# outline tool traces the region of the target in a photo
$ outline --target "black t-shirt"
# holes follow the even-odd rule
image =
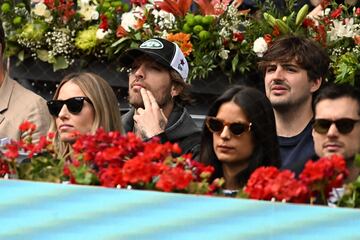
[[[295,136],[291,137],[284,137],[278,136],[279,143],[280,149],[281,165],[281,169],[288,169],[294,171],[298,175],[302,171],[304,167],[306,162],[311,159],[315,155],[314,144],[312,136],[312,122],[310,121],[303,131],[299,134]]]

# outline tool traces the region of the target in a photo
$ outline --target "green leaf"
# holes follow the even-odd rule
[[[236,56],[233,58],[232,63],[232,71],[235,72],[236,71],[239,60],[239,56],[237,53]]]
[[[355,156],[354,162],[355,160],[355,165],[360,168],[360,153],[357,153]]]
[[[64,57],[65,56],[60,56],[56,58],[55,57],[55,61],[53,65],[53,70],[54,72],[61,69],[65,69],[68,68],[68,63]]]
[[[45,50],[39,49],[41,50],[36,50],[37,57],[42,61],[45,62],[49,62],[49,55],[47,50]]]
[[[136,32],[138,33],[134,34],[134,37],[135,39],[140,41],[143,40],[140,32]]]
[[[111,47],[115,47],[124,42],[130,39],[129,37],[122,37],[122,38],[118,40],[111,45]]]
[[[23,50],[19,52],[17,56],[19,60],[24,61],[24,50]]]

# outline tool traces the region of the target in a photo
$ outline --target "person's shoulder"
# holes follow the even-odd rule
[[[28,89],[23,86],[19,83],[17,81],[13,80],[15,83],[14,82],[13,96],[21,101],[26,102],[28,103],[33,102],[44,104],[46,101],[43,97]]]
[[[14,83],[14,90],[15,94],[23,94],[21,95],[25,94],[28,97],[38,98],[39,99],[44,99],[41,96],[30,90],[23,86],[18,82],[14,80],[13,79]]]

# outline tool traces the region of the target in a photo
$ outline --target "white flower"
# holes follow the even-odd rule
[[[81,0],[79,4],[79,8],[78,13],[84,17],[82,18],[86,21],[97,20],[99,17],[99,12],[96,10],[97,6],[98,5],[90,5],[90,4],[89,0]]]
[[[228,54],[230,51],[229,50],[221,49],[220,53],[219,54],[219,55],[222,59],[227,60],[228,58]]]
[[[330,8],[326,8],[324,11],[324,15],[326,16],[330,14],[331,10]]]
[[[34,14],[39,16],[43,16],[44,17],[46,22],[51,22],[53,18],[50,11],[48,10],[46,5],[44,3],[40,2],[41,3],[37,3],[34,8],[33,11]]]
[[[254,43],[253,50],[256,54],[258,57],[262,57],[265,52],[267,51],[268,47],[268,45],[263,37],[260,37],[256,39]]]
[[[106,31],[103,30],[105,29],[98,29],[96,33],[96,38],[100,40],[104,39],[106,35],[109,35],[107,34],[111,33],[111,29],[109,29]]]
[[[79,0],[81,1],[77,4],[82,5],[90,5],[90,1],[88,0]]]
[[[170,29],[174,27],[174,24],[176,20],[174,15],[165,11],[161,10],[160,11],[156,10],[153,10],[152,13],[153,14],[155,19],[155,23],[158,24],[161,29]]]
[[[343,22],[338,20],[333,20],[333,27],[328,32],[330,36],[330,40],[333,41],[335,41],[339,39],[339,38],[348,37],[350,38],[358,34],[359,34],[359,30],[360,28],[359,24],[354,24],[354,20],[352,17],[349,21],[348,19],[346,24],[343,24]]]
[[[139,19],[142,19],[144,15],[144,9],[138,6],[135,9],[129,12],[126,12],[122,14],[121,22],[121,26],[128,32],[131,30],[129,29],[135,29]]]

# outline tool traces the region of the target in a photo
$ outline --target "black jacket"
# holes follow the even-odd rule
[[[186,108],[176,105],[175,105],[173,110],[169,116],[167,125],[164,133],[157,135],[160,139],[160,143],[164,143],[168,141],[172,143],[178,143],[182,150],[182,153],[192,153],[195,160],[199,157],[200,150],[201,130],[197,126],[195,122],[191,117]],[[124,128],[125,132],[130,132],[134,130],[134,124],[133,117],[135,109],[133,107],[129,112],[122,116],[122,121]]]

